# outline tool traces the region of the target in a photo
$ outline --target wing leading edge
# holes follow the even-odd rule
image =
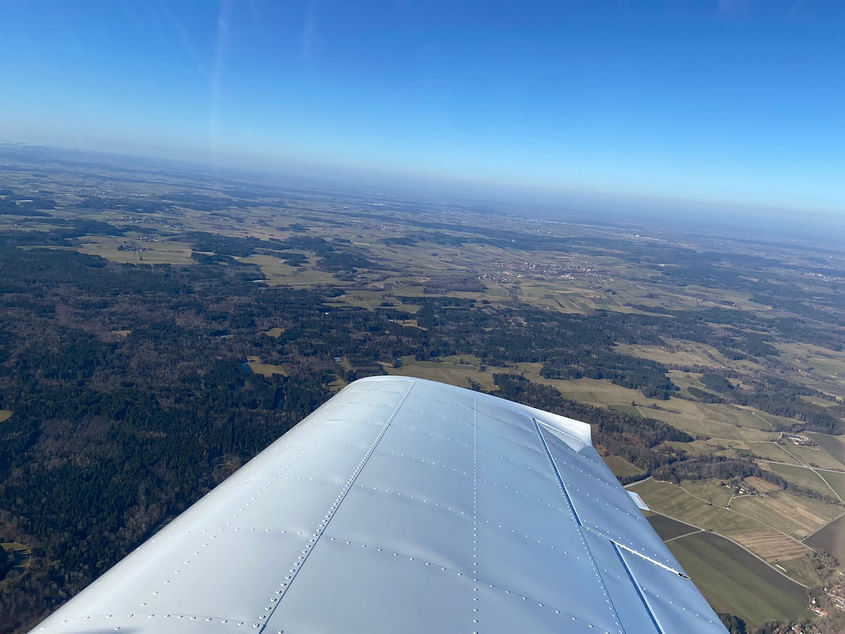
[[[473,391],[407,377],[371,377],[348,386],[34,629],[48,632],[157,631],[283,632],[287,633],[364,632],[726,632],[718,618],[595,451],[586,424]]]

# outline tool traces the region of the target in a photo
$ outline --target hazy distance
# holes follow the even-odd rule
[[[845,17],[842,8],[809,2],[769,3],[762,9],[749,2],[725,1],[646,7],[624,3],[536,2],[527,3],[333,2],[168,3],[86,3],[85,8],[58,2],[13,4],[6,7],[0,53],[8,89],[0,99],[0,140],[190,160],[215,167],[321,174],[330,178],[411,181],[423,190],[468,182],[483,190],[493,184],[536,193],[535,199],[565,193],[578,204],[611,208],[622,197],[649,208],[678,200],[720,205],[730,218],[746,206],[765,218],[771,209],[840,214],[845,204],[845,52],[840,36]]]

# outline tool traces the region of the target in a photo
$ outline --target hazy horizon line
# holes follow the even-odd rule
[[[766,219],[780,223],[801,220],[801,230],[809,219],[824,228],[845,222],[845,215],[829,209],[782,207],[742,202],[617,191],[555,188],[519,183],[498,183],[462,178],[449,178],[438,175],[385,170],[353,165],[337,165],[308,161],[277,160],[270,164],[259,161],[242,164],[221,161],[219,155],[199,154],[195,157],[169,156],[154,152],[137,153],[110,149],[62,146],[0,139],[0,147],[21,148],[92,155],[106,158],[174,165],[203,175],[264,182],[295,179],[308,181],[297,186],[324,187],[378,196],[386,194],[409,196],[411,200],[447,198],[457,202],[498,206],[498,212],[531,217],[538,215],[550,219],[587,214],[595,221],[594,213],[600,213],[608,220],[643,220],[673,216],[675,220],[697,220],[720,224],[729,220],[729,225],[742,226],[742,221],[757,222]],[[280,187],[293,185],[274,182]]]

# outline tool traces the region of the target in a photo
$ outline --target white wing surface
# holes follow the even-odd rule
[[[292,634],[336,632],[386,633],[479,632],[699,633],[726,632],[715,614],[592,447],[589,425],[480,393],[428,381],[401,377],[372,377],[351,384],[43,622],[35,632],[266,632]]]

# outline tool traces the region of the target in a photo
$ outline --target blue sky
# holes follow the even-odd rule
[[[845,212],[845,11],[835,3],[742,1],[591,2],[341,1],[201,1],[131,0],[60,2],[0,0],[3,34],[0,38],[0,139],[282,169],[289,164],[343,166],[441,178],[572,191],[722,201],[744,204]]]

